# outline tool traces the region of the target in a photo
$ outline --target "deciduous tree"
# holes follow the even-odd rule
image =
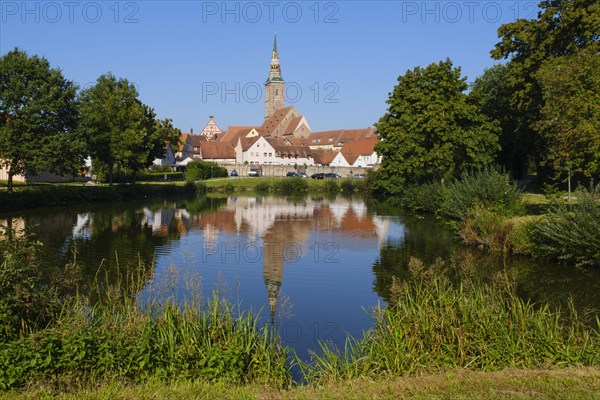
[[[150,165],[155,158],[163,156],[166,144],[174,141],[178,131],[173,128],[169,120],[156,121],[154,110],[139,101],[137,89],[125,79],[118,79],[110,73],[99,77],[96,85],[82,92],[80,97],[82,118],[80,129],[86,136],[90,145],[90,150],[94,160],[106,166],[108,173],[108,182],[112,184],[114,167],[118,166],[135,172]]]
[[[29,56],[23,50],[15,49],[0,58],[0,164],[8,170],[8,192],[12,191],[13,176],[28,172],[36,175],[45,170],[60,173],[73,173],[84,164],[85,150],[85,143],[76,133],[78,118],[75,84],[64,78],[59,68],[51,68],[49,62],[43,57]]]
[[[466,169],[486,165],[492,162],[498,149],[498,124],[490,121],[480,112],[476,106],[468,102],[465,92],[467,88],[466,79],[460,77],[460,68],[453,68],[451,61],[447,60],[424,68],[418,67],[398,78],[398,82],[388,100],[389,107],[387,112],[376,125],[380,140],[376,146],[376,152],[383,157],[379,177],[385,190],[393,193],[400,192],[407,181],[421,181],[455,175]]]

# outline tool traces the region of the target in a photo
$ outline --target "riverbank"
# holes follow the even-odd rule
[[[479,400],[484,399],[576,399],[587,400],[600,399],[600,368],[578,367],[563,369],[532,369],[528,370],[510,369],[494,372],[476,372],[459,369],[442,373],[410,377],[398,377],[377,380],[359,379],[338,382],[315,387],[307,386],[286,390],[280,390],[260,385],[233,386],[222,383],[184,382],[169,384],[154,382],[137,385],[129,385],[117,382],[92,387],[84,387],[65,393],[59,393],[47,388],[33,387],[25,391],[0,394],[0,400],[53,398],[61,400],[90,399],[132,400],[155,399],[269,399],[273,400],[296,399],[415,399],[454,398]]]
[[[164,196],[171,196],[191,194],[196,193],[196,186],[192,184],[174,183],[163,184],[157,183],[134,184],[136,185],[126,184],[109,186],[105,185],[59,184],[40,184],[15,187],[13,192],[0,191],[0,212],[20,210],[33,208],[85,203],[92,203],[115,202]]]

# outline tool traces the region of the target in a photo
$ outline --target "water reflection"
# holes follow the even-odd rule
[[[32,210],[24,213],[0,216],[0,225],[11,225],[14,235],[24,228],[33,230],[44,245],[48,273],[56,272],[76,255],[78,264],[82,266],[82,291],[93,286],[101,277],[103,288],[108,287],[129,274],[140,278],[125,283],[142,298],[158,293],[156,288],[167,282],[178,299],[184,299],[195,289],[207,297],[214,288],[229,292],[230,298],[248,310],[263,310],[268,320],[279,325],[285,343],[291,345],[301,354],[316,347],[317,339],[342,344],[347,333],[358,336],[373,323],[364,309],[389,299],[391,282],[394,278],[407,279],[407,265],[412,256],[431,264],[436,258],[449,259],[455,254],[463,256],[467,253],[476,258],[476,273],[489,280],[498,270],[509,270],[517,281],[520,293],[533,301],[563,307],[571,296],[579,310],[595,310],[600,304],[600,293],[597,289],[600,272],[534,262],[528,259],[492,257],[483,253],[462,248],[451,231],[436,220],[402,214],[398,207],[386,208],[379,204],[356,198],[209,197]],[[190,288],[191,277],[199,277],[200,284]]]

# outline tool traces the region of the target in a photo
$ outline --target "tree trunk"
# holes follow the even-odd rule
[[[8,193],[12,193],[13,189],[13,174],[9,168],[8,174],[7,187],[7,191]]]

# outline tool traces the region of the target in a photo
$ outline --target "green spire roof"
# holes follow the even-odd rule
[[[277,47],[276,36],[276,32],[274,32],[274,41],[273,50],[274,54],[277,54]]]

